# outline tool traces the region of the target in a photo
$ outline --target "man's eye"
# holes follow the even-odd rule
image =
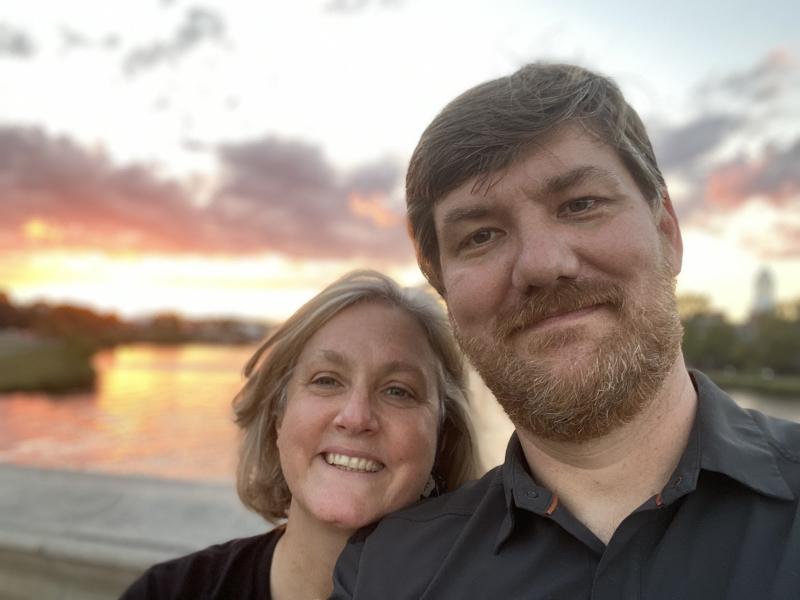
[[[484,245],[496,239],[498,232],[492,229],[481,229],[468,236],[462,243],[461,248],[472,248]]]
[[[560,213],[563,215],[567,216],[579,214],[588,211],[596,206],[598,202],[598,199],[589,197],[584,197],[572,200],[564,204],[561,208]]]

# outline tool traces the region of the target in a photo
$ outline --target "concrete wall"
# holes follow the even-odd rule
[[[232,484],[210,484],[54,470],[37,469],[0,465],[0,599],[51,600],[116,598],[149,565],[217,543],[266,531],[271,526],[241,506]]]

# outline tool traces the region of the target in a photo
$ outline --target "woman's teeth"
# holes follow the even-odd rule
[[[324,459],[328,464],[342,468],[346,470],[362,472],[377,472],[383,468],[382,464],[375,461],[363,458],[353,457],[341,454],[329,453],[324,453]]]

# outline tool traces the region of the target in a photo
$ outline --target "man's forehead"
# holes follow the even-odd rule
[[[619,179],[621,173],[628,174],[628,170],[623,163],[617,151],[607,143],[583,128],[570,123],[534,141],[522,148],[512,162],[506,166],[490,173],[479,174],[466,180],[453,190],[440,198],[437,204],[451,196],[486,196],[499,186],[524,184],[554,187],[563,187],[591,176]],[[560,181],[549,182],[556,179]]]

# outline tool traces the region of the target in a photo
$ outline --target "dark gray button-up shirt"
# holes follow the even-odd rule
[[[504,464],[456,491],[387,516],[375,528],[361,532],[352,539],[336,564],[333,599],[370,600],[560,599],[630,600],[800,599],[800,425],[741,409],[703,374],[692,372],[699,399],[697,413],[687,447],[668,485],[624,520],[606,546],[531,477],[516,434],[510,439]]]

